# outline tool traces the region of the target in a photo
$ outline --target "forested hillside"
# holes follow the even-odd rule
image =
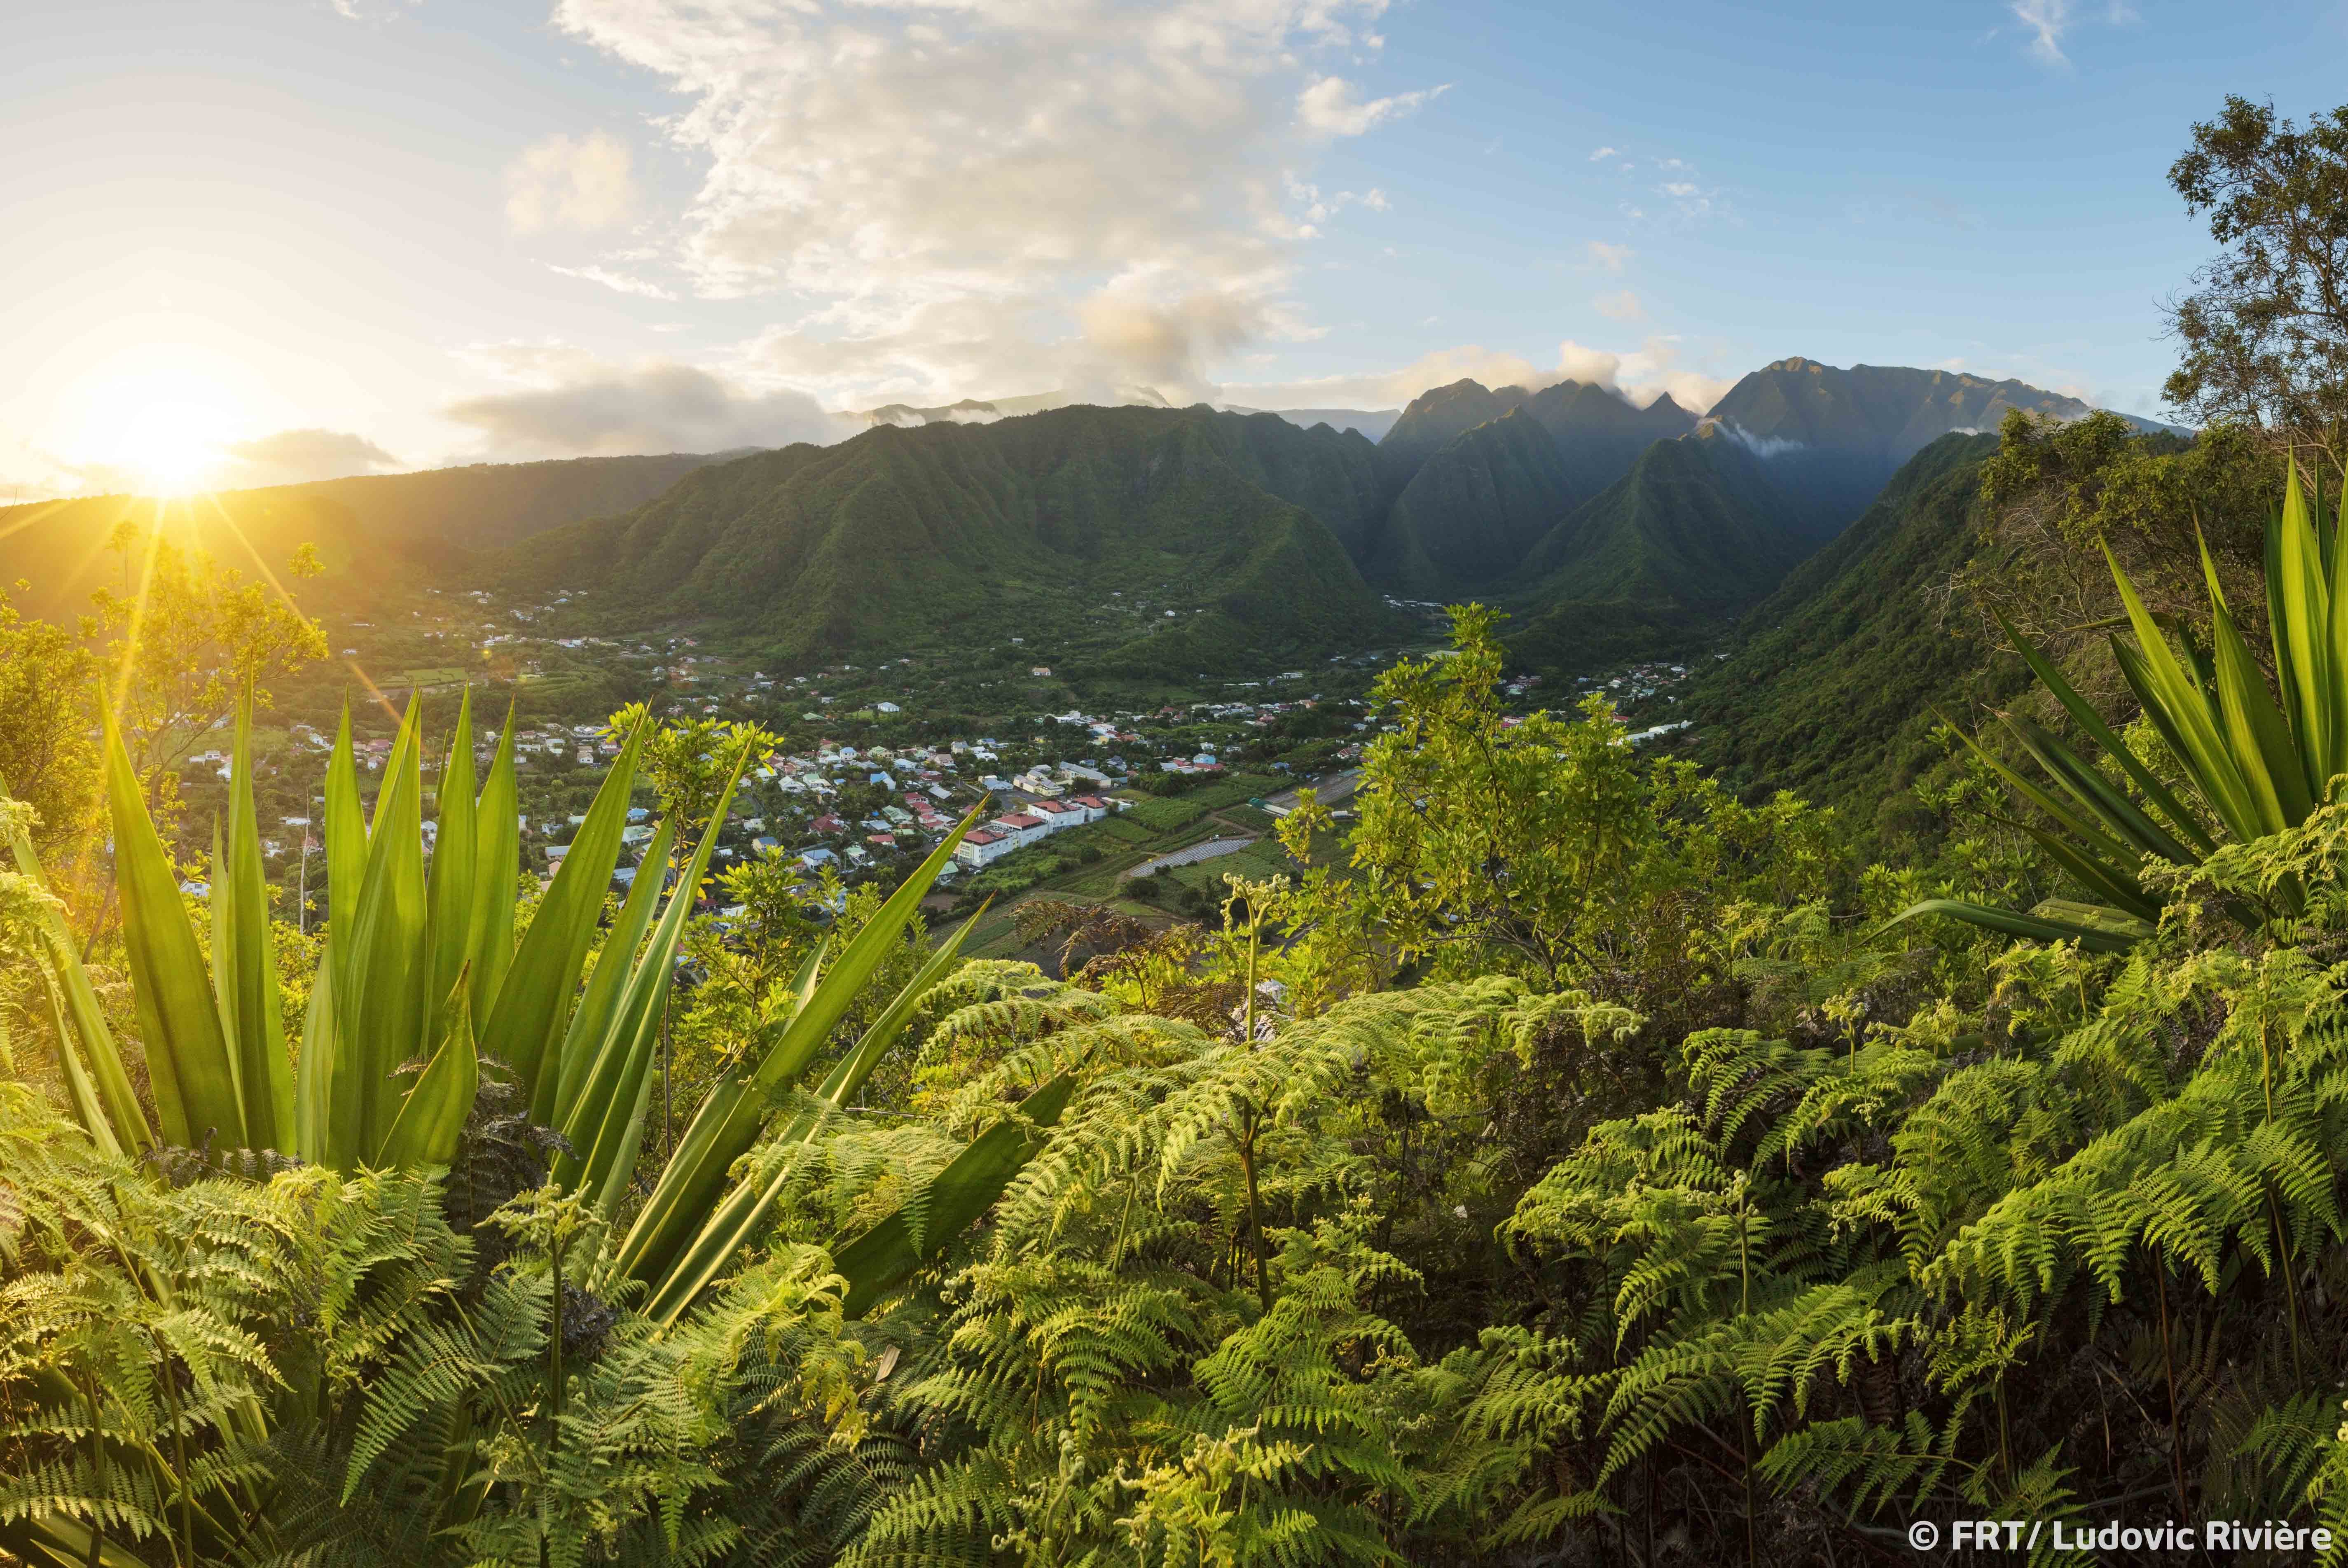
[[[1995,436],[1943,436],[1908,461],[1859,521],[1799,567],[1740,624],[1735,653],[1697,682],[1679,714],[1697,725],[1691,750],[1734,787],[1751,793],[1790,789],[1814,799],[1893,817],[1917,809],[1903,787],[1943,755],[1929,739],[1937,707],[1962,723],[2013,691],[2027,672],[1985,640],[1982,611],[1955,590],[1957,574],[1983,546],[1980,470],[1999,446]]]
[[[994,636],[1031,624],[1095,619],[1112,647],[1107,658],[1140,666],[1230,668],[1235,660],[1354,645],[1394,623],[1348,553],[1365,546],[1383,505],[1371,445],[1357,433],[1300,428],[1276,416],[1076,406],[996,423],[877,428],[832,448],[798,446],[703,470],[639,511],[533,542],[506,566],[509,582],[594,590],[636,614],[710,614],[759,634],[785,657],[901,646],[914,637]]]
[[[127,521],[252,575],[278,565],[301,543],[314,546],[329,582],[353,572],[446,573],[465,554],[498,549],[551,527],[633,510],[716,457],[678,454],[492,465],[339,479],[166,500],[118,495],[0,507],[0,582],[31,584],[18,607],[31,614],[66,618],[85,609],[93,589],[120,586],[124,563],[108,547],[117,524]]]

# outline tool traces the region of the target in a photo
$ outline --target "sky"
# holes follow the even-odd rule
[[[0,18],[0,501],[108,490],[265,483],[427,466],[837,439],[843,410],[1045,393],[1272,407],[1389,408],[1460,376],[1533,386],[1569,376],[1704,408],[1745,372],[1781,357],[1962,368],[2155,417],[2171,357],[2161,306],[2214,247],[2164,181],[2191,129],[2238,91],[2296,117],[2338,106],[2348,7],[2119,0],[1941,0],[1933,5],[1351,0],[37,0]]]

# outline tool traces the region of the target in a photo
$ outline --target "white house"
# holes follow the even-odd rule
[[[985,828],[978,828],[967,832],[957,846],[954,858],[961,862],[973,868],[984,867],[1019,847],[1019,841],[1014,834],[992,831]]]

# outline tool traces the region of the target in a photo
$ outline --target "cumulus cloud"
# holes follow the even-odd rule
[[[1591,301],[1592,306],[1600,315],[1611,320],[1621,322],[1630,322],[1642,319],[1645,312],[1635,292],[1626,289],[1596,297]]]
[[[508,168],[506,213],[510,226],[518,233],[530,234],[556,229],[589,232],[618,228],[633,217],[639,201],[630,147],[613,134],[599,130],[576,139],[563,135],[550,136],[528,147]]]
[[[222,488],[241,488],[294,483],[396,469],[406,467],[397,458],[360,435],[321,428],[288,429],[249,440],[224,444],[221,450],[227,464],[219,480]]]
[[[1610,273],[1620,274],[1635,253],[1627,246],[1592,240],[1586,242],[1585,251],[1589,264]]]
[[[1326,136],[1361,136],[1383,122],[1411,113],[1448,87],[1411,91],[1374,99],[1363,99],[1354,84],[1332,75],[1311,84],[1297,98],[1298,121],[1310,129]]]
[[[1611,146],[1601,146],[1590,152],[1588,161],[1595,162],[1620,156],[1620,150]]]
[[[1127,344],[1138,356],[1111,375],[1138,383],[1166,369],[1156,335],[1089,327],[1076,301],[1135,302],[1196,319],[1199,295],[1221,295],[1225,315],[1278,328],[1298,254],[1341,203],[1296,191],[1331,136],[1364,134],[1426,103],[1435,88],[1370,98],[1332,68],[1375,54],[1385,0],[557,0],[556,26],[611,56],[654,73],[687,103],[664,128],[706,170],[669,242],[669,257],[703,297],[781,294],[777,325],[751,356],[829,364],[840,376],[884,366],[886,385],[803,382],[838,401],[893,393],[922,401],[1032,389],[1033,378],[1108,344]],[[974,312],[1019,335],[973,338],[963,317]],[[947,325],[950,336],[924,338],[923,324]],[[1191,342],[1221,341],[1200,327]]]
[[[510,345],[481,351],[474,356],[515,386],[458,400],[443,407],[443,417],[470,430],[482,455],[503,460],[782,446],[796,441],[829,442],[852,432],[852,426],[828,413],[808,394],[787,387],[759,391],[703,367],[658,359],[617,366],[565,347]]]

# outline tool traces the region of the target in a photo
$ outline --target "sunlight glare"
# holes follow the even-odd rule
[[[219,480],[226,459],[223,445],[235,435],[232,397],[221,382],[191,366],[177,365],[160,357],[104,375],[88,385],[81,397],[79,440],[75,443],[87,468],[109,489],[123,488],[155,496],[178,496],[198,491]]]

